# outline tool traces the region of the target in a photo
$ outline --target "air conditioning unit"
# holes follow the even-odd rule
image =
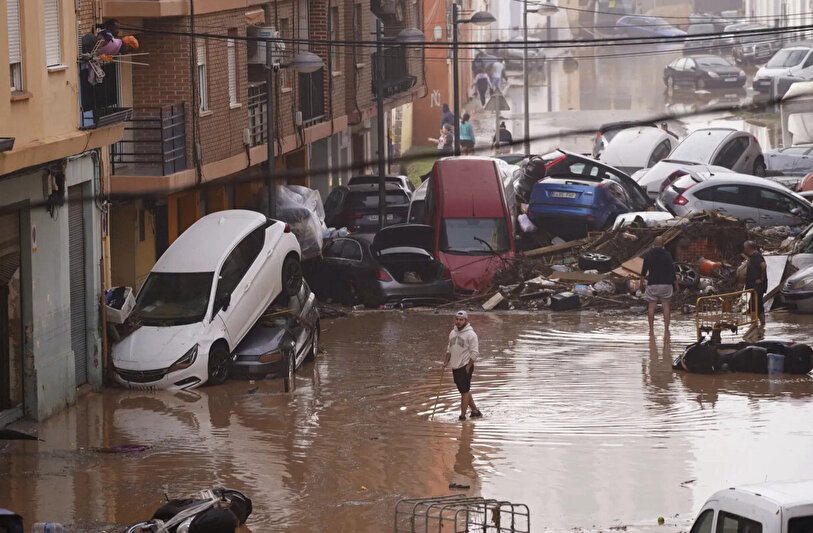
[[[247,36],[251,38],[264,39],[275,39],[272,43],[272,62],[277,63],[282,60],[285,49],[285,44],[280,40],[280,32],[270,26],[252,25],[247,27]],[[247,48],[247,64],[253,64],[266,65],[266,42],[258,40],[249,40]]]

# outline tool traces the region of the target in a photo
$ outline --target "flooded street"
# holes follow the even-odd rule
[[[645,314],[472,314],[471,321],[480,338],[481,360],[476,367],[472,391],[485,418],[458,423],[458,396],[449,374],[445,375],[436,417],[430,421],[451,314],[400,312],[370,312],[323,322],[323,355],[299,369],[294,394],[283,394],[281,380],[230,381],[225,385],[180,393],[109,390],[87,396],[39,426],[40,442],[0,440],[0,503],[24,516],[27,524],[48,519],[70,524],[78,531],[120,531],[122,525],[148,518],[167,496],[178,497],[220,484],[243,491],[254,501],[249,531],[391,531],[395,503],[401,498],[449,494],[449,483],[470,484],[469,494],[529,504],[533,530],[605,529],[615,526],[651,527],[661,515],[675,529],[686,529],[691,516],[713,491],[737,483],[813,478],[813,426],[804,422],[813,408],[812,377],[736,374],[712,376],[678,374],[671,370],[671,358],[694,338],[694,319],[679,315],[670,344],[664,341],[659,323],[655,340],[648,339]],[[811,318],[777,313],[768,319],[767,336],[810,342]],[[101,448],[122,444],[144,444],[150,449],[132,454],[102,453]]]

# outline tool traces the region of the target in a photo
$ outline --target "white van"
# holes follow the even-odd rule
[[[759,69],[755,75],[752,86],[756,91],[765,93],[769,92],[775,79],[784,77],[802,80],[813,80],[813,43],[798,43],[781,49],[769,60],[767,64]]]
[[[788,483],[766,483],[734,487],[716,492],[705,502],[689,533],[808,533],[813,527],[813,480]]]

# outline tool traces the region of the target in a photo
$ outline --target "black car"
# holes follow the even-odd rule
[[[326,227],[345,228],[352,231],[376,231],[379,226],[379,187],[377,183],[334,187],[324,202]],[[385,198],[385,225],[401,224],[406,222],[411,196],[400,184],[392,183],[387,183]]]
[[[375,234],[355,234],[328,241],[323,249],[323,259],[312,276],[311,283],[321,299],[329,298],[350,305],[361,303],[369,307],[376,307],[383,304],[409,301],[413,303],[436,303],[453,299],[454,291],[451,274],[431,253],[434,243],[434,230],[430,225],[404,224],[387,227]]]
[[[306,360],[313,360],[318,356],[320,329],[319,314],[316,304],[316,299],[307,282],[303,281],[299,292],[282,302],[277,301],[266,312],[235,349],[230,371],[232,375],[260,378],[272,373],[283,377],[290,383],[297,368]]]
[[[385,176],[385,183],[397,184],[403,188],[409,193],[414,192],[415,188],[410,179],[404,175],[389,174]],[[351,177],[346,184],[347,186],[360,185],[377,185],[379,182],[379,177],[376,175],[369,174],[365,175],[360,175]]]
[[[702,56],[691,56],[679,58],[671,63],[664,69],[663,78],[668,90],[673,90],[679,88],[689,88],[695,90],[702,90],[716,88],[744,87],[746,80],[745,73],[740,69],[719,56],[704,55]]]

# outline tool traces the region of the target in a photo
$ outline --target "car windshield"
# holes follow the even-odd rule
[[[139,293],[133,315],[144,323],[158,323],[172,325],[198,322],[204,318],[207,308],[214,276],[214,272],[190,273],[173,273],[153,272],[148,277]]]
[[[378,191],[354,191],[349,193],[347,200],[347,206],[351,208],[377,208],[379,205],[379,195]],[[409,200],[405,192],[400,191],[387,191],[385,198],[386,205],[401,205],[408,204]]]
[[[722,58],[718,57],[703,57],[697,59],[697,63],[701,66],[732,66],[729,62]]]
[[[510,239],[505,218],[473,218],[451,219],[447,218],[443,220],[440,242],[440,250],[444,252],[461,254],[482,255],[494,252],[501,253],[510,250]]]
[[[766,64],[766,68],[786,68],[795,66],[801,63],[809,51],[805,49],[783,49],[776,53],[772,59]]]

